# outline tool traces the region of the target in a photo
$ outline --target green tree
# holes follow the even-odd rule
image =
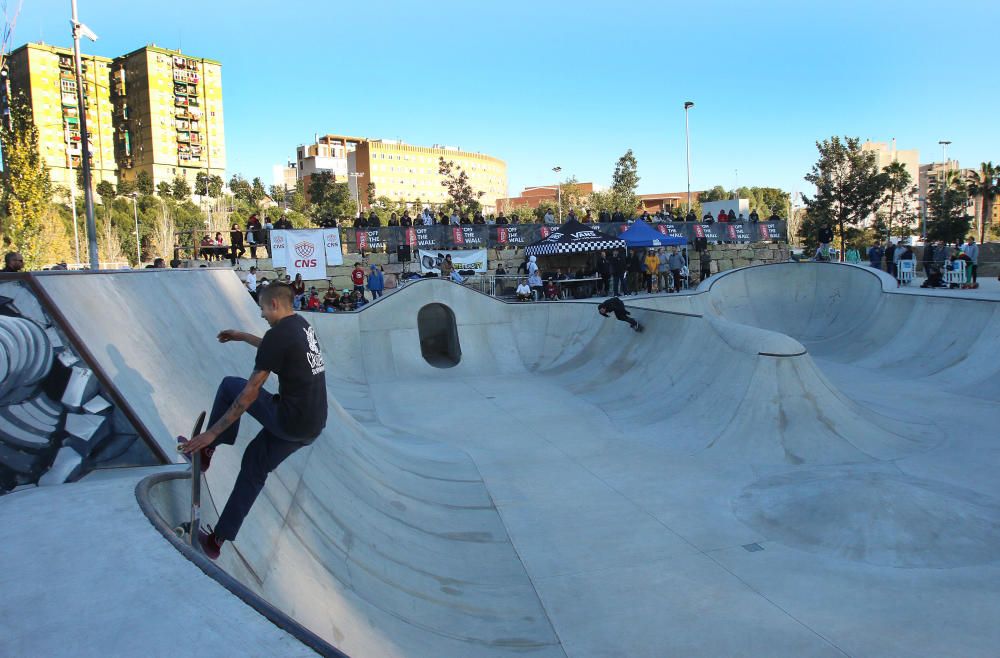
[[[969,195],[974,198],[978,197],[979,201],[978,205],[980,213],[980,217],[978,225],[979,233],[979,242],[984,243],[986,236],[986,228],[991,220],[993,207],[1000,195],[1000,165],[995,166],[990,162],[983,162],[978,171],[974,172],[967,184],[967,190]]]
[[[119,171],[117,190],[117,194],[120,196],[129,196],[137,191],[137,187],[135,182],[126,179],[121,176]]]
[[[170,184],[165,181],[161,181],[156,187],[157,195],[163,198],[172,198],[172,188]]]
[[[812,197],[803,196],[811,221],[821,224],[828,223],[837,227],[840,235],[841,258],[845,252],[845,226],[856,225],[874,215],[885,189],[885,179],[878,170],[875,152],[862,151],[859,138],[833,136],[831,139],[816,143],[820,156],[804,179],[816,186],[816,195]],[[811,222],[802,222],[804,226]]]
[[[112,206],[113,202],[117,195],[114,185],[108,181],[105,180],[100,182],[96,186],[96,192],[101,197],[101,201],[109,218],[109,220],[113,211]]]
[[[703,203],[726,200],[730,198],[728,191],[722,185],[717,185],[712,188],[700,194],[698,199]]]
[[[439,173],[443,178],[440,184],[447,189],[449,197],[448,207],[452,210],[456,210],[461,214],[474,214],[481,209],[480,198],[484,195],[484,191],[474,191],[469,181],[469,177],[463,169],[452,161],[446,161],[443,157],[439,157]]]
[[[194,194],[201,197],[209,196],[209,186],[211,181],[211,177],[206,171],[199,171],[196,175],[194,189]]]
[[[639,205],[636,193],[640,179],[637,173],[637,161],[632,150],[628,149],[617,161],[612,180],[612,186],[611,190],[616,201],[615,205],[629,216],[634,215]]]
[[[370,206],[376,198],[377,191],[375,182],[369,181],[366,187],[367,199]]]
[[[222,198],[224,186],[224,181],[219,175],[211,175],[208,182],[208,196],[214,199]]]
[[[11,100],[8,119],[0,122],[0,141],[3,147],[4,166],[3,179],[3,206],[5,213],[0,229],[5,247],[18,250],[24,259],[26,269],[39,268],[42,248],[41,240],[46,211],[52,198],[52,190],[48,171],[41,157],[37,129],[34,124],[30,107],[22,93]]]
[[[884,202],[888,207],[884,212],[886,227],[886,232],[891,238],[893,226],[899,218],[901,211],[904,212],[909,207],[907,202],[913,200],[907,198],[907,193],[912,187],[912,177],[901,162],[896,161],[883,168],[882,172],[885,187]]]
[[[269,188],[269,195],[274,202],[280,204],[284,203],[286,194],[284,187],[276,185],[271,185]]]
[[[948,171],[945,175],[932,181],[928,191],[928,206],[930,214],[927,229],[927,239],[932,240],[941,240],[948,244],[952,244],[965,238],[969,230],[971,219],[967,211],[969,198],[967,188],[960,171]]]
[[[259,177],[255,177],[252,182],[251,189],[251,200],[255,205],[259,205],[262,200],[267,196],[266,191],[261,179]]]
[[[139,171],[136,176],[136,190],[142,195],[151,196],[154,192],[153,180],[150,174],[145,171]]]
[[[352,217],[356,215],[356,204],[352,198],[348,184],[335,182],[334,176],[328,172],[321,172],[310,177],[309,194],[311,205],[308,210],[308,214],[314,224],[325,227],[334,226],[342,219],[346,217]],[[292,210],[301,214],[301,210],[296,208],[293,198]]]
[[[191,195],[191,188],[186,179],[178,175],[174,180],[171,189],[171,194],[174,199],[178,201],[182,201],[189,198]]]
[[[249,203],[253,203],[253,189],[251,184],[244,178],[237,173],[231,177],[229,184],[230,191],[236,199]]]

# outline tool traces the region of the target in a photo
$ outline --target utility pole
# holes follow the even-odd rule
[[[559,181],[558,176],[559,172],[561,172],[561,166],[557,166],[552,169],[553,172],[557,174],[557,198],[558,220],[560,224],[562,224],[561,203],[561,181]]]
[[[684,102],[685,118],[686,142],[687,177],[687,208],[689,213],[692,207],[691,194],[691,167],[690,146],[689,109],[694,106],[694,102],[689,101]]]
[[[95,42],[98,37],[88,28],[78,21],[77,0],[71,0],[72,19],[71,19],[74,48],[75,72],[77,87],[77,96],[79,120],[80,124],[83,180],[90,266],[93,271],[99,269],[99,257],[90,164],[90,153],[85,100],[84,95],[85,90],[80,49],[80,34]]]

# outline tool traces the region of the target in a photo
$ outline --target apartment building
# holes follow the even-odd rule
[[[123,178],[133,181],[141,170],[151,175],[154,186],[162,182],[171,183],[177,176],[186,179],[192,186],[199,171],[223,177],[226,166],[221,74],[221,64],[216,61],[184,54],[178,51],[150,45],[114,59],[110,79],[116,129],[115,154]]]
[[[49,170],[51,180],[56,189],[68,192],[82,164],[82,147],[77,88],[73,50],[40,43],[29,43],[11,52],[7,60],[8,82],[2,93],[3,112],[7,111],[9,100],[23,94],[28,101],[39,136],[40,156]],[[117,183],[112,108],[109,93],[109,75],[112,59],[90,55],[82,55],[82,70],[84,81],[84,101],[89,137],[91,171],[94,185],[102,181]]]
[[[317,172],[326,171],[334,174],[340,182],[349,182],[352,196],[360,201],[362,207],[367,208],[378,197],[384,196],[396,202],[415,203],[434,206],[445,203],[448,199],[447,189],[442,185],[443,177],[439,172],[439,158],[451,161],[467,173],[472,190],[484,192],[480,199],[484,213],[495,213],[497,199],[506,196],[507,184],[506,162],[481,153],[466,152],[456,147],[437,145],[429,147],[415,146],[396,140],[373,139],[335,135],[314,138],[314,144],[299,146],[297,150],[298,175],[308,191],[308,178]],[[374,198],[369,198],[369,183],[375,186]]]

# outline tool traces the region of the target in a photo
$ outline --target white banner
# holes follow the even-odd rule
[[[286,257],[286,249],[288,238],[288,231],[284,230],[272,230],[270,236],[272,251],[272,266],[276,268],[282,268],[286,267],[287,258]]]
[[[323,231],[319,229],[312,230],[296,230],[286,232],[285,249],[285,266],[287,274],[294,280],[296,274],[301,274],[304,280],[324,280],[326,276],[326,262]]]
[[[323,230],[325,249],[326,265],[343,265],[343,257],[339,229],[334,228]]]
[[[484,273],[488,269],[486,248],[475,250],[417,250],[417,256],[422,273],[433,272],[440,274],[440,264],[447,255],[451,255],[455,270],[474,270],[478,273]]]

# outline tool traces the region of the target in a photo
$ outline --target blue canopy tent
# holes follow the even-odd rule
[[[627,228],[619,237],[624,240],[629,248],[646,247],[683,246],[687,244],[687,239],[684,237],[668,236],[660,232],[644,221],[636,221]]]

